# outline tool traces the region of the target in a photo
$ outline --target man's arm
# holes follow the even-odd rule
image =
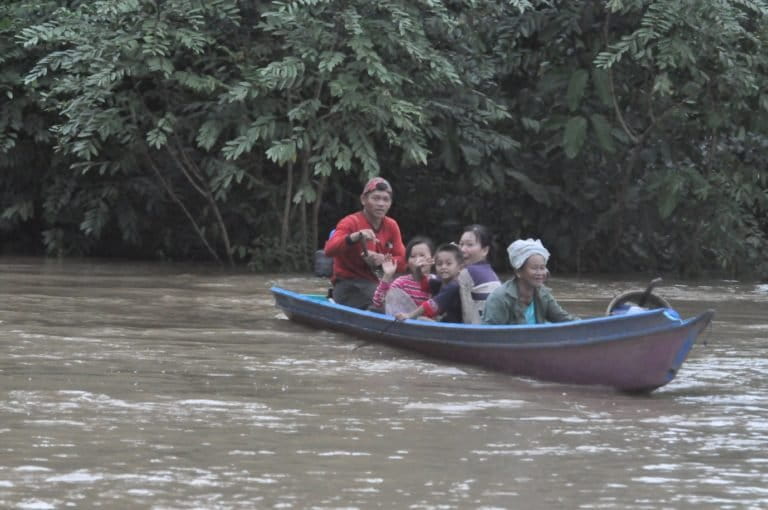
[[[406,271],[405,248],[399,227],[396,221],[392,219],[391,221],[392,225],[392,255],[397,264],[397,272],[401,273]]]
[[[352,217],[348,216],[339,221],[333,234],[325,243],[324,251],[326,255],[331,257],[340,255],[350,248],[351,244],[354,244],[355,239],[350,239],[350,237],[357,237],[352,235],[357,231],[355,223]]]

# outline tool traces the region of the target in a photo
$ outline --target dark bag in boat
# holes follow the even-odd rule
[[[324,250],[317,250],[314,254],[314,275],[320,277],[331,277],[333,270],[333,258],[325,255]]]

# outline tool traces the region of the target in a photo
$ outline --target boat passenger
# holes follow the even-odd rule
[[[449,284],[440,292],[442,300],[446,303],[460,302],[461,318],[459,322],[471,324],[480,324],[485,301],[492,291],[502,284],[488,261],[492,240],[489,230],[482,225],[474,224],[465,227],[459,242],[459,249],[461,253],[463,266],[454,283]],[[443,313],[444,309],[438,308],[437,313]],[[424,309],[432,305],[428,302]],[[410,316],[403,318],[414,318]]]
[[[407,274],[396,277],[396,264],[391,256],[387,255],[382,265],[383,275],[373,295],[371,310],[382,310],[391,315],[403,311],[411,311],[431,297],[430,274],[434,261],[433,256],[434,246],[429,238],[418,236],[410,240],[405,251]]]
[[[398,320],[402,320],[423,317],[430,319],[435,319],[445,322],[462,322],[461,303],[457,278],[462,266],[463,257],[459,248],[455,243],[447,243],[439,246],[435,253],[435,265],[436,273],[439,279],[439,286],[432,287],[433,296],[411,311],[406,311],[394,314]]]
[[[463,256],[464,267],[457,278],[459,286],[463,323],[476,324],[481,323],[486,300],[491,293],[502,284],[500,280],[488,261],[492,245],[492,237],[490,232],[484,225],[473,224],[465,227],[459,242],[459,247]]]
[[[336,303],[364,309],[371,304],[374,292],[379,282],[379,278],[374,271],[381,266],[388,255],[395,262],[398,272],[405,271],[405,248],[398,223],[387,215],[392,203],[392,186],[382,177],[374,177],[367,182],[360,197],[362,210],[342,218],[338,223],[332,236],[326,241],[324,249],[326,255],[333,257],[332,296]]]
[[[557,302],[548,289],[543,285],[548,276],[547,262],[550,254],[539,239],[519,239],[510,244],[508,250],[509,259],[514,271],[514,277],[492,292],[487,300],[483,317],[483,324],[539,324],[547,322],[561,322],[579,319],[564,310]]]

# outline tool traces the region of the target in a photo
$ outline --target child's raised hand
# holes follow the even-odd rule
[[[391,254],[386,254],[383,261],[381,265],[384,275],[391,282],[393,277],[395,273],[397,268],[397,264]]]
[[[419,271],[422,275],[426,275],[430,273],[431,269],[434,264],[434,259],[431,257],[426,257],[419,259],[417,263],[417,267]]]

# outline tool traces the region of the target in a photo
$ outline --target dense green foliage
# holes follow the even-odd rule
[[[424,232],[441,241],[455,238],[463,224],[480,221],[493,228],[501,246],[519,236],[541,237],[552,250],[557,271],[671,271],[690,275],[713,271],[766,276],[768,239],[767,129],[768,3],[757,0],[421,0],[307,0],[260,2],[229,0],[129,0],[69,1],[13,0],[0,5],[0,233],[4,251],[216,260],[261,269],[307,270],[313,253],[340,216],[357,208],[361,181],[382,174],[395,184],[394,214],[407,237]]]

